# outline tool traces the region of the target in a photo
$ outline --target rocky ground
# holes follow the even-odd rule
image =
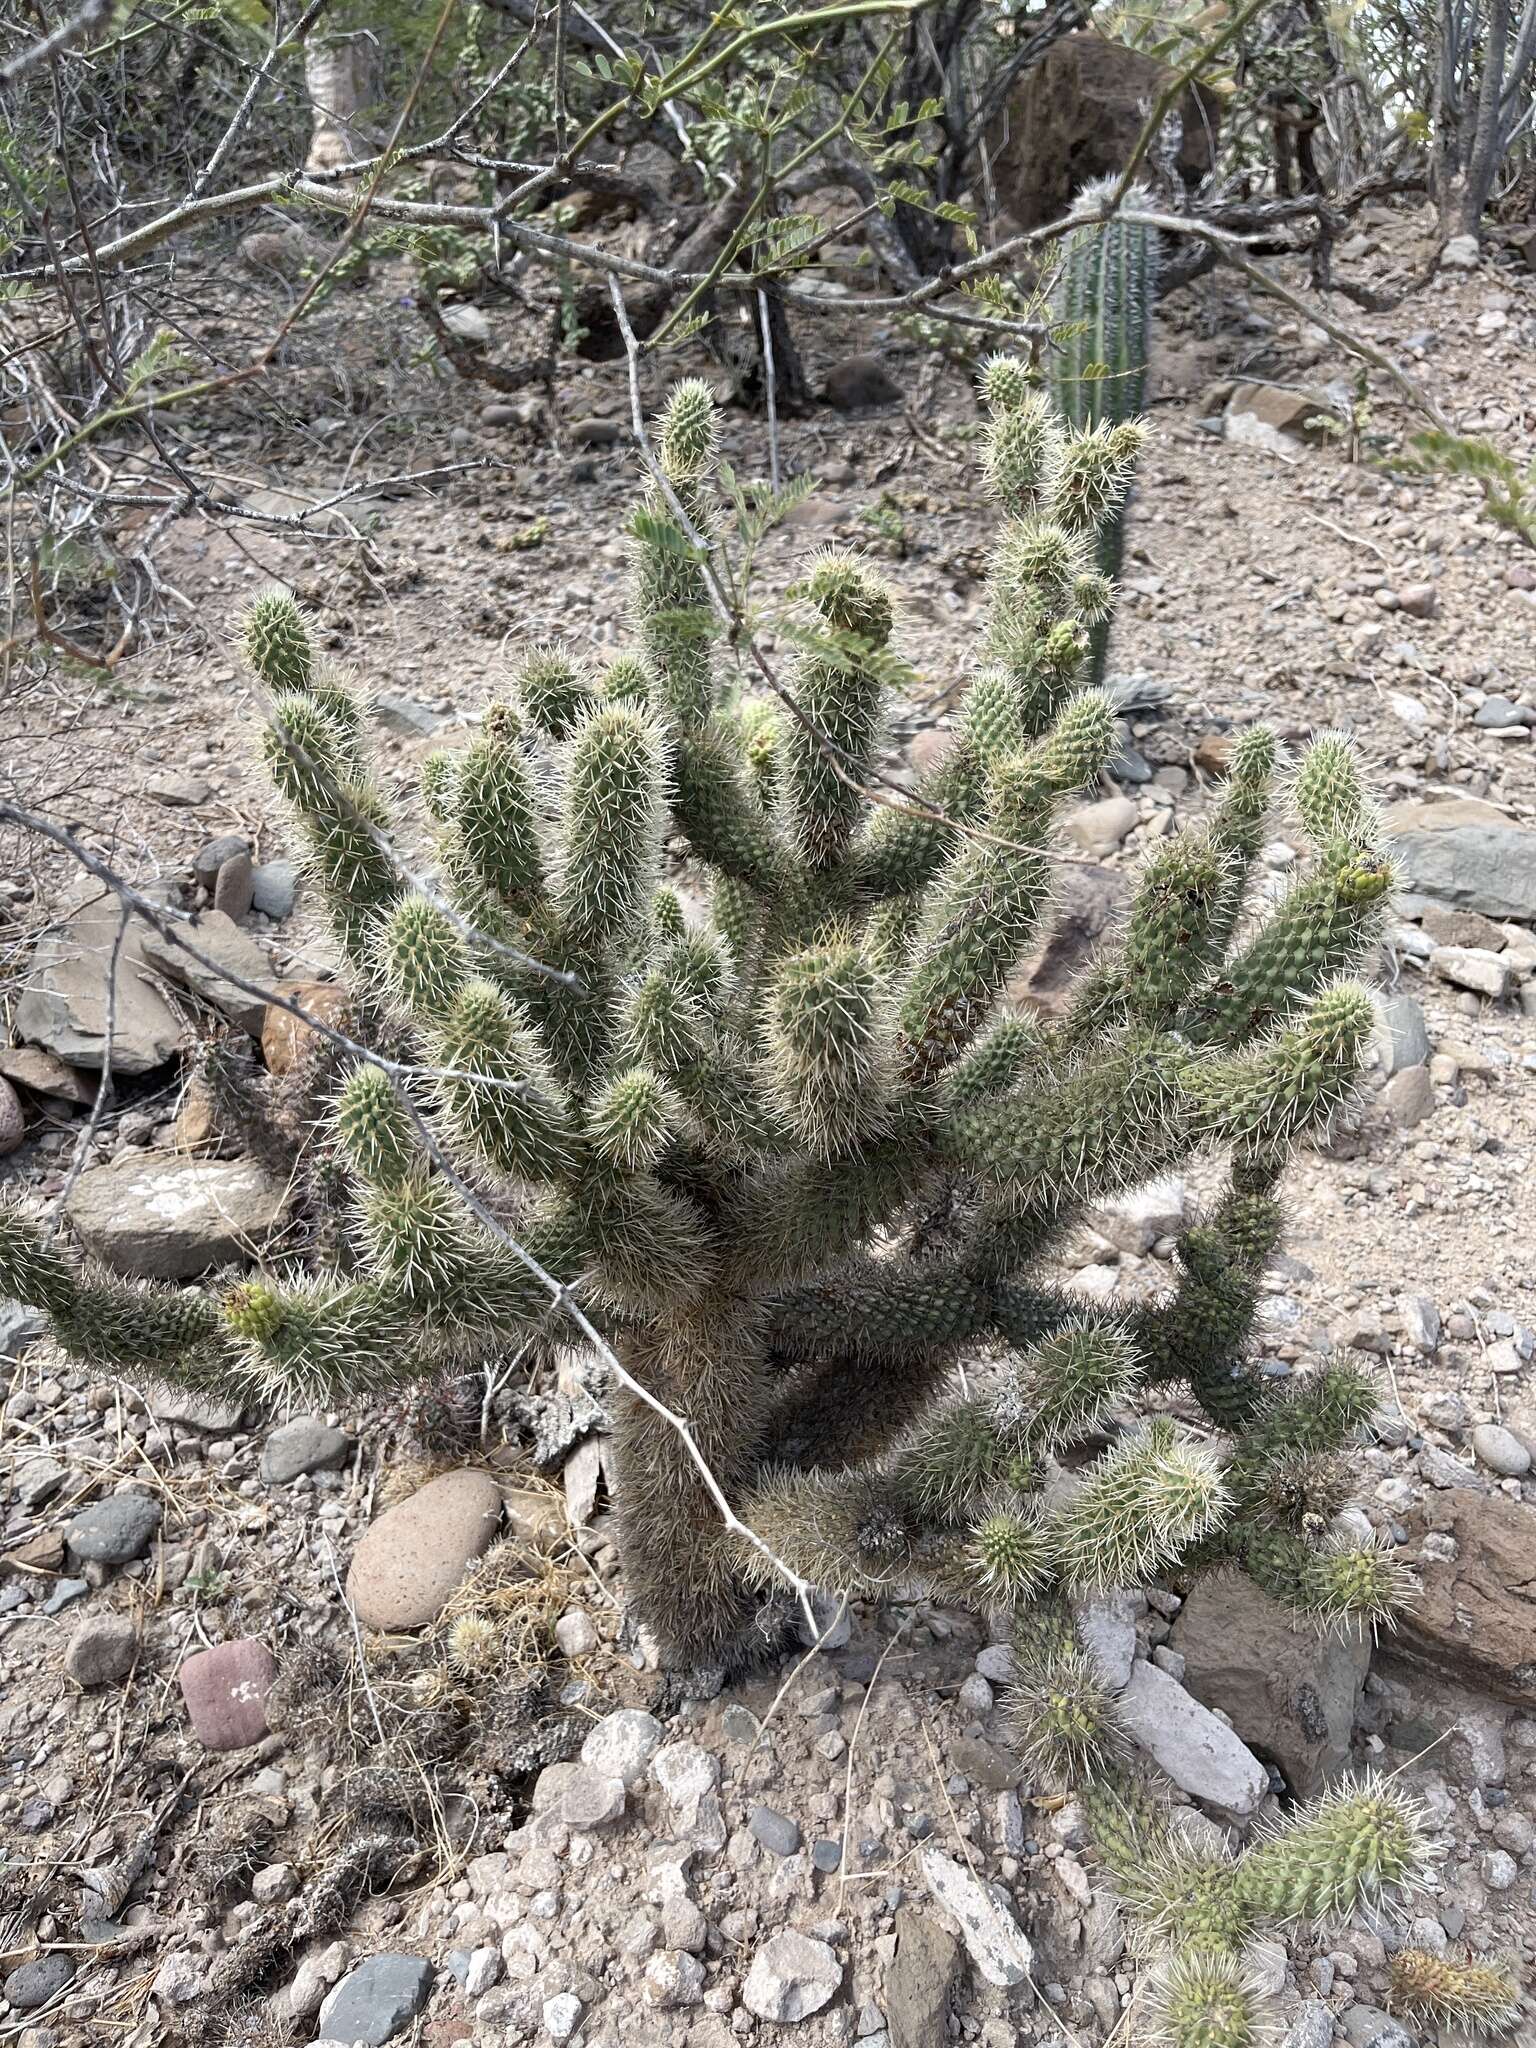
[[[680,1697],[623,1634],[619,1562],[606,1538],[601,1415],[572,1356],[552,1350],[457,1411],[265,1416],[153,1396],[74,1370],[23,1312],[0,1308],[6,1377],[0,1577],[1,2038],[32,2048],[167,2041],[215,2006],[237,2040],[345,2040],[718,2048],[735,2039],[914,2047],[1139,2040],[1146,1987],[1075,1810],[1028,1781],[1006,1740],[1007,1652],[975,1618],[918,1605],[855,1611],[846,1639],[709,1697]],[[1384,471],[1412,419],[1379,381],[1364,408],[1329,337],[1213,279],[1161,309],[1157,396],[1111,668],[1133,682],[1126,745],[1100,795],[1071,818],[1063,927],[1020,993],[1047,1005],[1117,904],[1141,848],[1201,813],[1234,730],[1262,716],[1293,737],[1333,724],[1355,732],[1398,835],[1405,894],[1385,955],[1380,1057],[1360,1112],[1292,1175],[1290,1248],[1271,1276],[1263,1350],[1277,1378],[1348,1345],[1380,1361],[1382,1418],[1359,1454],[1359,1510],[1415,1564],[1423,1591],[1391,1640],[1320,1648],[1250,1590],[1219,1583],[1102,1603],[1083,1624],[1194,1837],[1232,1840],[1352,1767],[1390,1771],[1428,1803],[1444,1842],[1436,1878],[1404,1915],[1267,1937],[1256,1958],[1296,2048],[1395,2048],[1440,2037],[1386,2015],[1387,1956],[1400,1943],[1536,1957],[1536,1278],[1528,1254],[1536,1224],[1536,560],[1486,521],[1472,487]],[[384,779],[409,789],[424,748],[468,727],[511,644],[557,631],[601,647],[622,637],[620,522],[633,484],[622,365],[580,369],[543,405],[488,406],[419,368],[390,308],[404,286],[386,262],[294,371],[296,432],[208,424],[205,442],[245,499],[296,508],[334,489],[340,449],[377,428],[378,472],[487,458],[436,494],[369,497],[361,531],[177,527],[167,572],[206,625],[130,659],[97,695],[71,677],[25,687],[11,769],[24,800],[71,822],[147,890],[202,891],[203,941],[241,980],[322,990],[333,963],[311,920],[254,752],[261,711],[225,643],[240,601],[270,575],[296,586],[375,694]],[[755,564],[765,598],[820,541],[862,541],[889,558],[918,683],[892,755],[898,767],[934,744],[980,604],[989,525],[972,476],[967,392],[900,335],[815,329],[829,390],[875,404],[784,423],[781,462],[823,480]],[[120,1270],[184,1278],[284,1241],[292,1190],[268,1162],[218,1155],[181,1055],[214,1015],[290,1062],[288,1021],[135,928],[122,945],[113,1099],[67,1202],[73,1230]],[[99,1070],[115,912],[58,857],[8,847],[0,887],[14,940],[10,1046],[0,1051],[0,1168],[29,1201],[59,1197]],[[1536,335],[1536,282],[1502,267],[1424,278],[1426,222],[1369,210],[1343,259],[1354,277],[1407,302],[1347,324],[1394,351],[1461,424],[1531,454],[1522,369]],[[1072,1248],[1078,1284],[1104,1294],[1161,1287],[1197,1174],[1117,1206]],[[767,468],[762,423],[734,414],[726,450],[744,478]],[[1264,854],[1277,889],[1297,854],[1282,828]]]

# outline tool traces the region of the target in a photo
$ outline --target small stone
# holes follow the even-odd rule
[[[274,1905],[283,1903],[295,1895],[299,1887],[299,1875],[293,1865],[280,1861],[257,1870],[251,1878],[251,1896],[258,1905]]]
[[[1393,1075],[1384,1088],[1382,1098],[1395,1123],[1404,1128],[1414,1127],[1433,1113],[1436,1106],[1434,1089],[1428,1069],[1422,1065],[1414,1065]]]
[[[278,1668],[267,1646],[250,1637],[219,1644],[186,1658],[177,1674],[194,1733],[206,1750],[221,1752],[251,1747],[268,1735],[265,1700]]]
[[[1376,1041],[1383,1068],[1388,1078],[1410,1067],[1427,1063],[1433,1052],[1421,1003],[1410,995],[1399,993],[1383,1000],[1379,1007],[1379,1027]]]
[[[422,1959],[404,1954],[385,1954],[368,1958],[346,1974],[319,2006],[320,2036],[327,2041],[369,2044],[367,2048],[378,2048],[398,2034],[426,2003],[434,1977],[433,1965]]]
[[[813,1842],[810,1853],[813,1868],[824,1874],[831,1874],[840,1868],[842,1860],[841,1843],[828,1837]]]
[[[218,870],[213,889],[213,909],[238,924],[247,916],[253,906],[254,896],[254,870],[249,850],[242,849],[223,863]]]
[[[842,1986],[843,1969],[830,1945],[791,1929],[772,1935],[756,1952],[741,1991],[742,2004],[756,2017],[781,2024],[800,2022],[825,2007]]]
[[[827,374],[824,389],[825,400],[839,411],[857,411],[867,408],[893,405],[901,402],[904,394],[879,355],[868,353],[856,353],[834,364]]]
[[[1433,1356],[1439,1348],[1442,1330],[1441,1318],[1436,1304],[1427,1297],[1398,1296],[1396,1307],[1404,1339],[1412,1348],[1426,1356]]]
[[[748,1824],[752,1836],[772,1854],[782,1857],[794,1855],[801,1846],[801,1830],[796,1822],[771,1808],[759,1805],[752,1809]]]
[[[208,801],[212,793],[210,785],[198,776],[172,773],[154,775],[144,786],[145,794],[149,799],[170,808],[196,808]]]
[[[621,1778],[606,1775],[590,1767],[577,1765],[563,1784],[559,1809],[561,1821],[570,1828],[583,1831],[605,1826],[621,1818],[625,1812],[627,1800],[626,1790]]]
[[[1400,586],[1396,592],[1398,609],[1414,617],[1428,619],[1435,616],[1439,608],[1439,598],[1436,586],[1428,581]]]
[[[1333,2023],[1331,2009],[1319,1999],[1309,1999],[1301,2002],[1297,2007],[1283,2041],[1283,2048],[1329,2048],[1333,2040]]]
[[[353,1440],[345,1431],[327,1424],[317,1416],[301,1416],[281,1425],[268,1436],[263,1450],[260,1468],[262,1480],[269,1485],[284,1485],[301,1476],[319,1471],[336,1469],[345,1463],[353,1448]]]
[[[1430,955],[1430,971],[1440,978],[1494,1000],[1502,1000],[1508,993],[1511,981],[1510,967],[1496,954],[1477,948],[1437,946]]]
[[[1137,805],[1127,797],[1111,797],[1080,807],[1066,819],[1067,836],[1084,850],[1097,856],[1103,856],[1117,849],[1135,826],[1139,817]]]
[[[930,1915],[911,1904],[903,1904],[895,1914],[896,1952],[885,1973],[883,2019],[888,2023],[891,2048],[935,2048],[947,2038],[951,1994],[959,1968],[960,1946],[953,1936]],[[878,2027],[866,2029],[860,2021],[860,2037],[877,2033]]]
[[[244,1413],[243,1399],[222,1399],[214,1395],[195,1393],[171,1387],[155,1389],[149,1396],[149,1412],[158,1421],[177,1425],[210,1434],[227,1435],[240,1427]]]
[[[17,1036],[54,1054],[70,1066],[98,1072],[105,1063],[109,972],[115,951],[118,968],[112,1018],[112,1074],[117,1079],[148,1073],[174,1056],[183,1038],[182,1021],[149,974],[144,949],[145,925],[131,920],[119,942],[120,912],[115,898],[98,893],[39,938],[13,1018]]]
[[[590,1654],[598,1648],[599,1638],[597,1628],[590,1615],[581,1610],[573,1610],[557,1619],[554,1632],[557,1645],[564,1657],[573,1658]]]
[[[162,1512],[159,1502],[137,1492],[110,1495],[79,1512],[65,1527],[65,1540],[71,1552],[82,1560],[119,1565],[142,1556],[160,1525]]]
[[[976,1671],[993,1685],[1010,1683],[1014,1676],[1014,1663],[1012,1648],[1005,1644],[994,1644],[986,1647],[978,1653],[976,1660]]]
[[[957,1705],[965,1712],[977,1718],[983,1718],[993,1710],[994,1696],[992,1685],[977,1673],[972,1673],[961,1685],[957,1694]]]
[[[707,1943],[708,1924],[701,1908],[689,1898],[674,1894],[665,1900],[662,1911],[662,1934],[664,1945],[668,1948],[694,1954],[703,1952]]]
[[[412,1629],[433,1621],[462,1579],[467,1568],[491,1543],[501,1517],[501,1496],[494,1482],[483,1471],[463,1470],[444,1474],[381,1516],[365,1533],[356,1550],[347,1579],[347,1594],[364,1626],[381,1629]]]
[[[702,2002],[704,1986],[704,1968],[698,1958],[686,1952],[664,1949],[649,1957],[644,1974],[644,1994],[649,2004],[662,2010],[690,2009]]]
[[[1473,715],[1473,725],[1488,730],[1505,731],[1529,726],[1536,721],[1536,713],[1529,707],[1520,704],[1504,695],[1495,693],[1486,698]]]
[[[299,873],[296,863],[285,859],[262,864],[255,869],[252,879],[252,908],[274,920],[286,919],[294,911],[298,889]]]
[[[1532,1463],[1531,1452],[1519,1437],[1505,1427],[1494,1424],[1482,1424],[1472,1431],[1472,1446],[1478,1461],[1494,1472],[1505,1477],[1522,1478],[1530,1471]]]
[[[1080,1644],[1097,1665],[1103,1684],[1113,1693],[1121,1692],[1129,1680],[1136,1649],[1137,1596],[1122,1589],[1084,1598],[1074,1603],[1073,1613]]]
[[[985,1981],[1006,1990],[1027,1981],[1035,1963],[1032,1947],[996,1888],[986,1886],[975,1874],[934,1847],[921,1851],[922,1873],[937,1904],[959,1922],[968,1953]]]
[[[56,1950],[31,1959],[10,1972],[4,1979],[4,1996],[14,2010],[20,2012],[35,2010],[57,1996],[74,1978],[76,1967],[74,1959],[64,1950]]]
[[[1441,269],[1471,272],[1478,268],[1481,258],[1480,242],[1475,234],[1467,233],[1450,237],[1440,251],[1438,262]]]
[[[581,1750],[581,1761],[602,1773],[618,1779],[627,1790],[636,1790],[644,1783],[651,1760],[665,1739],[666,1729],[656,1717],[640,1709],[620,1709],[604,1717],[586,1737]]]
[[[223,834],[205,843],[193,859],[193,878],[198,885],[212,891],[220,869],[230,860],[241,854],[249,856],[250,846],[246,838],[237,834]]]
[[[25,1118],[20,1099],[10,1081],[0,1076],[0,1156],[5,1156],[17,1150],[23,1141],[25,1133]]]
[[[64,1664],[67,1674],[84,1688],[115,1682],[126,1676],[137,1654],[139,1639],[135,1624],[128,1615],[104,1613],[84,1618],[76,1628],[65,1650]]]
[[[1513,1858],[1503,1849],[1492,1849],[1484,1855],[1480,1864],[1480,1873],[1485,1884],[1493,1892],[1504,1892],[1512,1888],[1518,1877],[1518,1867]]]
[[[35,1510],[42,1507],[58,1493],[69,1475],[68,1468],[50,1456],[40,1453],[26,1456],[12,1469],[11,1482],[15,1499],[24,1507]]]
[[[570,2039],[580,2024],[583,2008],[581,2000],[569,1992],[556,1995],[544,2001],[541,2010],[544,2028],[552,2040],[562,2043]]]
[[[628,428],[620,420],[590,417],[574,420],[567,429],[568,439],[573,447],[596,449],[613,447],[628,439]]]

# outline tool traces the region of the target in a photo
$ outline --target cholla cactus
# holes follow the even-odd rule
[[[82,1358],[180,1381],[327,1403],[496,1356],[561,1312],[547,1282],[573,1290],[632,1376],[688,1422],[695,1446],[744,1518],[805,1575],[849,1588],[927,1585],[947,1595],[1019,1603],[1177,1568],[1240,1564],[1326,1619],[1378,1617],[1396,1589],[1389,1559],[1331,1545],[1341,1449],[1372,1406],[1365,1382],[1343,1367],[1277,1395],[1245,1359],[1260,1274],[1280,1228],[1273,1192],[1288,1146],[1323,1126],[1350,1091],[1374,1020],[1369,995],[1343,977],[1369,953],[1391,879],[1350,752],[1337,740],[1312,749],[1289,786],[1317,850],[1267,918],[1250,920],[1248,881],[1281,764],[1267,731],[1243,735],[1215,810],[1149,862],[1123,931],[1051,1029],[998,1011],[1011,975],[1051,919],[1054,818],[1116,744],[1112,705],[1080,682],[1090,632],[1112,603],[1093,548],[1122,499],[1143,438],[1134,420],[1067,431],[1017,361],[986,367],[987,476],[1002,511],[985,644],[949,753],[907,803],[865,801],[896,661],[897,598],[858,556],[826,553],[805,574],[791,714],[724,704],[708,561],[716,544],[715,413],[703,385],[679,386],[658,426],[660,464],[631,527],[638,652],[598,674],[561,648],[533,649],[467,749],[430,757],[422,781],[442,883],[414,887],[391,849],[356,692],[316,656],[297,607],[275,592],[252,608],[245,651],[272,696],[266,759],[295,813],[363,1005],[430,1073],[409,1101],[380,1067],[359,1063],[336,1088],[330,1131],[355,1197],[346,1255],[314,1274],[266,1270],[209,1295],[127,1286],[81,1269],[11,1213],[0,1224],[0,1290],[42,1304]],[[728,1660],[758,1644],[772,1574],[724,1528],[691,1453],[667,1420],[616,1388],[619,1510],[632,1600],[672,1661]],[[1042,1284],[1035,1268],[1085,1207],[1212,1149],[1231,1158],[1231,1191],[1185,1240],[1178,1291],[1159,1308],[1104,1309]],[[1072,1483],[1050,1483],[1063,1454],[1127,1417],[1141,1388],[1187,1383],[1210,1425],[1132,1424]],[[714,886],[707,917],[660,885],[665,834],[684,834]],[[949,1391],[957,1359],[990,1343],[1003,1361],[962,1400]],[[467,1203],[436,1147],[486,1190],[521,1252]]]

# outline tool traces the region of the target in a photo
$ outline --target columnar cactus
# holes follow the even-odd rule
[[[297,607],[273,593],[252,609],[245,652],[271,697],[267,750],[379,1042],[423,1071],[407,1094],[382,1066],[359,1061],[336,1088],[328,1137],[353,1193],[351,1237],[318,1270],[267,1269],[207,1295],[127,1285],[82,1270],[12,1213],[0,1218],[0,1290],[42,1304],[80,1357],[188,1384],[325,1404],[500,1354],[577,1302],[634,1381],[686,1423],[690,1441],[627,1386],[614,1385],[619,1522],[631,1601],[668,1662],[738,1661],[778,1634],[788,1610],[773,1564],[726,1527],[694,1454],[781,1563],[829,1590],[925,1589],[1027,1614],[1017,1707],[1021,1740],[1089,1797],[1111,1869],[1133,1875],[1154,1824],[1114,1756],[1113,1717],[1067,1619],[1071,1594],[1172,1572],[1241,1567],[1330,1625],[1370,1625],[1390,1612],[1400,1577],[1387,1555],[1333,1533],[1349,1488],[1343,1450],[1373,1407],[1369,1385],[1346,1365],[1275,1390],[1246,1355],[1261,1274],[1281,1229],[1274,1191],[1289,1147],[1322,1128],[1351,1091],[1374,1020],[1370,995],[1346,977],[1371,951],[1392,877],[1347,743],[1325,738],[1287,775],[1269,732],[1242,734],[1218,803],[1148,861],[1124,926],[1053,1025],[1010,1013],[1009,978],[1050,924],[1061,807],[1094,780],[1117,740],[1112,704],[1081,683],[1091,635],[1113,600],[1094,551],[1121,503],[1143,440],[1135,420],[1066,428],[1017,360],[986,366],[986,478],[1001,514],[984,645],[947,754],[907,800],[870,801],[900,602],[863,559],[834,550],[807,567],[786,708],[726,700],[710,563],[718,542],[714,408],[702,384],[680,385],[657,427],[659,461],[631,526],[637,652],[598,671],[559,647],[531,650],[468,748],[428,758],[421,796],[438,838],[432,886],[408,881],[366,760],[362,699],[317,657]],[[1229,1190],[1183,1240],[1177,1288],[1156,1307],[1090,1305],[1039,1270],[1085,1210],[1201,1152],[1229,1161]],[[1159,1887],[1220,1924],[1166,1991],[1168,2011],[1242,2004],[1241,1935],[1257,1914],[1325,1911],[1347,1892],[1330,1849],[1348,1806],[1250,1854],[1237,1892],[1194,1870]],[[1277,787],[1312,835],[1314,854],[1262,916],[1249,877]],[[1346,1857],[1356,1895],[1407,1871],[1390,1810],[1371,1808],[1375,1860]],[[666,834],[684,835],[713,892],[706,910],[664,884]],[[1136,1419],[1141,1394],[1183,1386],[1204,1420]],[[955,1366],[984,1346],[993,1362],[956,1391]]]
[[[1145,406],[1159,255],[1157,231],[1126,221],[1118,211],[1104,221],[1094,217],[1115,180],[1090,182],[1078,195],[1074,208],[1084,219],[1063,238],[1053,299],[1052,394],[1063,417],[1076,429],[1139,418]],[[1098,538],[1098,566],[1110,577],[1118,576],[1124,548],[1124,505],[1103,521]],[[1091,653],[1092,679],[1101,679],[1107,650],[1107,623],[1095,629]],[[1151,195],[1136,187],[1131,199],[1148,203]]]

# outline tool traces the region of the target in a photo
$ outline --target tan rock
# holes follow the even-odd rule
[[[268,1005],[261,1031],[262,1054],[269,1072],[280,1076],[292,1071],[324,1042],[306,1022],[277,1005]],[[304,980],[277,982],[274,992],[298,1004],[319,1021],[339,1031],[349,1032],[351,1008],[347,992],[339,984]]]
[[[377,1629],[412,1629],[434,1620],[461,1581],[469,1563],[488,1549],[501,1518],[502,1498],[496,1483],[483,1471],[463,1470],[442,1475],[384,1514],[367,1530],[355,1553],[347,1581],[347,1594],[364,1626]]]

